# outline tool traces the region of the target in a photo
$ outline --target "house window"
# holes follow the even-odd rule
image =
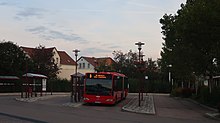
[[[82,67],[80,62],[79,65],[79,69],[83,68]]]
[[[90,64],[88,62],[88,68],[90,68]]]
[[[56,58],[56,63],[59,63],[58,58]]]
[[[83,69],[85,69],[85,63],[83,63]]]

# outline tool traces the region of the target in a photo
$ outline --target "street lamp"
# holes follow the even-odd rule
[[[76,54],[75,55],[76,60],[75,58],[76,63],[75,74],[75,84],[74,97],[75,102],[77,102],[77,93],[76,95],[77,89],[77,64],[78,66],[77,61],[78,52],[80,52],[80,50],[76,49],[72,51]],[[73,81],[72,79],[71,86],[71,102],[73,102]]]
[[[139,65],[141,65],[141,53],[142,45],[143,45],[145,44],[141,42],[138,42],[134,44],[138,46],[139,56]],[[139,87],[139,107],[140,105],[140,85]],[[139,67],[139,69],[140,69],[140,68]],[[141,79],[140,78],[140,80],[141,80]]]
[[[138,46],[139,54],[139,63],[141,60],[141,52],[140,52],[142,48],[143,47],[141,46],[145,44],[141,42],[138,42],[134,44]]]
[[[141,73],[145,71],[145,64],[143,60],[143,57],[146,55],[141,54],[139,55],[140,59],[140,63],[139,61],[140,67],[141,67],[143,68],[139,68]],[[143,101],[143,96],[144,84],[142,79],[140,79],[141,87],[140,86],[141,97],[141,101]]]
[[[171,81],[171,72],[170,68],[172,68],[172,65],[171,64],[167,66],[169,69],[168,77],[169,83],[171,86],[171,92],[172,90],[173,83]]]

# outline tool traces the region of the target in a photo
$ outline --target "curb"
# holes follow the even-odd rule
[[[213,111],[218,112],[218,110],[214,108],[207,106],[196,101],[189,98],[186,99],[186,100],[198,105],[202,107]]]
[[[14,93],[0,93],[0,96],[20,96],[21,94],[21,92],[18,92]],[[53,92],[52,95],[70,95],[70,92]],[[43,95],[51,95],[51,92],[43,92]]]
[[[0,96],[17,96],[21,95],[21,93],[0,93]]]
[[[38,100],[44,100],[53,98],[58,97],[63,97],[68,95],[48,95],[46,96],[35,97],[25,98],[15,98],[16,101],[27,102],[34,102]]]
[[[208,118],[220,121],[220,113],[205,113],[205,115],[204,116]]]

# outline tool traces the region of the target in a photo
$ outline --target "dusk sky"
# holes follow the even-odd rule
[[[162,41],[161,26],[159,19],[166,13],[171,14],[175,14],[180,7],[181,3],[185,3],[187,0],[0,0],[0,41],[11,41],[21,46],[36,47],[40,44],[47,47],[55,47],[59,50],[66,51],[69,55],[74,56],[72,49],[80,49],[79,56],[112,57],[112,52],[120,50],[125,53],[131,50],[137,52],[137,46],[135,46],[135,42],[144,42],[143,50],[145,58],[152,58],[155,60],[159,58],[163,40]]]

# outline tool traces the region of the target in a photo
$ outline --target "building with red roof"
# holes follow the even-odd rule
[[[55,62],[58,66],[60,69],[60,73],[56,76],[61,79],[65,79],[69,80],[71,79],[71,75],[75,72],[76,62],[64,51],[59,51],[54,47],[50,48],[45,48],[46,51],[54,53],[53,58]],[[24,52],[25,53],[26,53],[28,57],[32,58],[33,56],[34,50],[39,50],[35,48],[25,47],[21,47],[21,48]]]
[[[85,57],[83,56],[79,58],[77,62],[78,64],[78,71],[83,74],[87,73],[88,72],[96,72],[96,69],[95,68],[99,67],[99,66],[104,64],[105,66],[109,66],[113,64],[114,63],[116,62],[110,57],[94,58],[96,57]]]

